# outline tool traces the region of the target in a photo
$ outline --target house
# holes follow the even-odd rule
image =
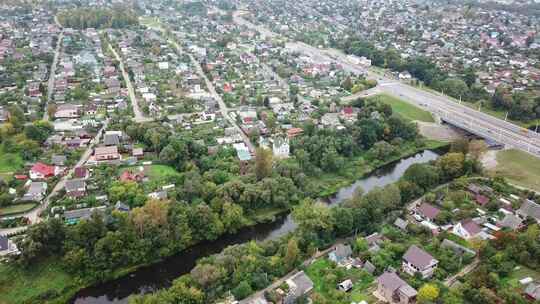
[[[488,197],[481,194],[476,194],[475,197],[475,201],[481,206],[485,206],[488,202],[489,204],[489,199]]]
[[[310,278],[302,271],[300,271],[293,275],[293,276],[286,280],[286,284],[288,285],[289,289],[287,295],[284,297],[283,304],[291,304],[296,303],[296,300],[301,297],[308,294],[312,291],[314,285]]]
[[[149,198],[157,200],[163,200],[167,199],[168,196],[166,191],[157,191],[155,192],[149,193],[148,196]]]
[[[416,213],[428,221],[433,222],[437,216],[440,212],[440,209],[430,204],[426,203],[422,203],[419,207],[416,208]]]
[[[397,275],[393,272],[386,272],[377,278],[377,294],[383,298],[389,303],[404,304],[414,303],[416,301],[417,291],[409,285]]]
[[[465,220],[460,222],[455,225],[454,226],[452,232],[456,235],[466,240],[473,238],[480,236],[479,235],[482,231],[481,227],[472,220],[468,219],[470,220]]]
[[[60,172],[57,168],[57,167],[44,164],[40,162],[35,163],[30,170],[29,174],[31,179],[44,179],[55,176]]]
[[[120,181],[125,182],[131,181],[136,182],[142,182],[145,176],[143,171],[136,172],[134,173],[129,170],[125,170],[120,176]]]
[[[398,218],[394,221],[394,225],[400,229],[406,231],[407,229],[408,223],[409,222],[400,218]]]
[[[67,180],[65,183],[65,190],[67,195],[73,198],[79,198],[84,196],[86,191],[86,182],[82,179],[73,179],[71,180]]]
[[[116,146],[120,144],[120,139],[118,135],[116,134],[105,134],[104,139],[104,145],[107,146]]]
[[[377,232],[374,233],[364,238],[366,241],[369,249],[367,250],[370,252],[376,252],[380,250],[380,246],[383,242],[384,241],[384,237],[380,234]]]
[[[94,157],[96,161],[100,161],[113,160],[120,159],[120,153],[119,155],[117,146],[107,146],[103,147],[96,147],[94,151]]]
[[[303,129],[299,128],[291,128],[287,130],[287,134],[290,139],[300,135],[303,134]]]
[[[51,163],[56,166],[64,166],[67,161],[67,157],[64,155],[53,155],[51,158]]]
[[[83,167],[76,167],[74,170],[74,177],[78,179],[87,179],[89,176],[89,172],[87,168]]]
[[[55,114],[55,118],[77,118],[80,116],[79,111],[80,106],[69,104],[60,104],[62,105],[58,105]]]
[[[539,223],[540,223],[540,205],[530,200],[526,200],[516,212],[517,215],[524,219],[530,217],[534,219]]]
[[[498,226],[504,228],[508,228],[512,230],[517,230],[521,228],[523,223],[523,220],[519,217],[511,213],[507,213],[503,219],[497,223]]]
[[[67,211],[64,212],[64,218],[67,224],[74,224],[80,221],[80,220],[89,219],[93,213],[104,213],[106,210],[106,206],[99,206],[101,207],[87,208],[79,209]]]
[[[373,274],[375,272],[376,268],[370,261],[366,261],[362,267],[363,270],[371,274]]]
[[[338,244],[328,255],[329,260],[339,264],[341,263],[350,257],[352,253],[352,250],[350,245]]]
[[[524,292],[527,297],[531,300],[533,301],[540,300],[540,284],[535,283],[531,283],[525,288]]]
[[[140,159],[144,157],[144,153],[143,148],[133,148],[132,151],[132,156],[138,158],[136,159]]]
[[[0,257],[2,257],[19,253],[19,251],[15,243],[9,239],[8,238],[7,236],[0,235]]]
[[[290,149],[288,136],[287,137],[278,136],[274,138],[273,143],[273,149],[272,147],[273,155],[279,158],[288,158]]]
[[[419,273],[424,279],[428,278],[432,276],[438,264],[438,260],[434,258],[428,253],[416,246],[412,245],[403,256],[402,265],[402,270],[412,276],[416,273]]]
[[[344,281],[340,283],[339,283],[337,287],[340,291],[347,292],[351,290],[352,290],[353,286],[352,280],[348,279]]]
[[[21,200],[26,201],[35,201],[39,202],[40,201],[45,197],[47,189],[47,183],[43,182],[31,182],[26,193],[24,195]]]

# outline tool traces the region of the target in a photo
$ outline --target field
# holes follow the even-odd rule
[[[540,161],[535,157],[527,153],[517,150],[507,150],[498,152],[497,157],[497,165],[493,173],[497,175],[505,177],[510,182],[517,185],[535,190],[540,192]]]
[[[508,278],[506,278],[504,284],[513,287],[513,288],[517,288],[522,287],[518,280],[520,280],[525,278],[530,277],[536,282],[540,281],[540,273],[525,266],[519,265],[521,266],[518,266],[513,270]]]
[[[60,263],[41,263],[26,270],[21,270],[20,266],[16,268],[0,263],[0,304],[17,303],[44,303],[48,299],[55,298],[60,294],[69,294],[78,282],[74,281],[73,277],[64,272]]]
[[[415,121],[430,122],[434,122],[434,120],[430,113],[415,106],[402,100],[386,94],[380,94],[373,97],[368,98],[368,100],[378,100],[384,103],[389,104],[392,108],[393,112],[401,116],[406,119]]]
[[[36,205],[35,203],[26,203],[22,204],[17,204],[2,208],[0,208],[0,215],[6,216],[7,215],[22,213],[30,210],[34,208]]]
[[[374,280],[373,276],[364,271],[353,268],[349,270],[342,268],[336,268],[329,260],[321,258],[308,266],[305,272],[314,283],[314,291],[325,297],[329,297],[333,293],[338,292],[336,289],[336,282],[330,282],[331,278],[337,278],[332,275],[340,272],[344,272],[344,276],[339,280],[351,279],[353,282],[353,289],[349,292],[347,294],[351,301],[359,302],[365,300],[372,304],[373,297],[370,291],[368,291],[373,284]]]
[[[148,176],[152,179],[162,179],[171,176],[178,175],[179,173],[173,168],[169,166],[163,165],[151,165],[148,171]]]
[[[5,153],[3,149],[3,148],[0,147],[0,173],[12,173],[22,168],[24,164],[24,162],[20,154],[9,153]]]

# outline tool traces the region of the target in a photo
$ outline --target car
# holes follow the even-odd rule
[[[416,221],[421,222],[423,221],[422,215],[421,217],[419,214],[415,214],[414,213],[413,218],[415,218]]]

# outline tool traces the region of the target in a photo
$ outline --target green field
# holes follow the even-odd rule
[[[172,167],[165,165],[154,164],[149,166],[148,167],[145,172],[146,176],[147,176],[152,180],[160,180],[167,177],[172,176],[178,175],[181,174]],[[139,166],[129,166],[131,167],[126,167],[120,170],[120,174],[127,170],[129,170],[134,173],[138,171]]]
[[[0,149],[0,173],[12,173],[19,170],[23,167],[24,163],[24,162],[20,154],[10,153],[5,153],[3,149],[1,147]]]
[[[537,283],[540,279],[540,273],[525,266],[520,265],[515,268],[510,274],[508,278],[505,278],[504,284],[515,288],[524,287],[520,285],[519,280],[529,277],[531,277]]]
[[[6,216],[7,215],[22,213],[30,210],[34,208],[36,205],[35,203],[26,203],[22,204],[17,204],[1,208],[0,209],[0,215]]]
[[[492,173],[499,176],[505,177],[510,182],[517,185],[535,190],[540,192],[540,161],[535,157],[525,152],[517,150],[505,150],[497,153],[497,165],[495,169]]]
[[[384,103],[389,104],[392,108],[393,112],[401,116],[406,119],[415,121],[430,122],[434,122],[434,120],[430,113],[402,100],[386,94],[380,94],[375,96],[368,98],[368,100],[378,100]]]
[[[13,267],[8,265],[0,264],[0,304],[17,303],[46,303],[48,299],[55,298],[61,294],[72,294],[77,283],[73,277],[64,272],[60,263],[56,263],[51,261],[51,263],[40,263],[31,267],[27,270],[23,270],[19,267]],[[64,299],[57,302],[58,303],[67,302],[68,299]]]
[[[336,282],[329,282],[328,280],[332,277],[336,270],[345,272],[345,276],[337,280],[351,279],[353,282],[353,289],[347,294],[350,298],[351,301],[359,302],[363,300],[373,303],[374,299],[369,290],[372,286],[374,280],[373,276],[361,270],[353,268],[348,270],[334,266],[329,260],[322,258],[317,260],[312,264],[308,266],[305,272],[314,283],[314,291],[326,297],[330,296],[336,289]]]

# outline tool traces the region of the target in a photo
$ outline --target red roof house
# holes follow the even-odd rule
[[[39,162],[35,164],[34,164],[30,170],[30,178],[33,179],[43,179],[47,178],[52,177],[56,174],[55,166],[46,165],[46,164]]]

